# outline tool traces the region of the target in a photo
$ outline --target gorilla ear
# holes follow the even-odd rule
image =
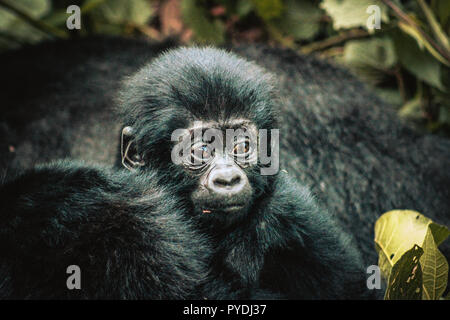
[[[139,154],[135,144],[134,137],[134,132],[133,127],[127,126],[123,128],[121,136],[121,151],[122,165],[126,168],[131,171],[135,171],[136,169],[145,165],[145,162]]]

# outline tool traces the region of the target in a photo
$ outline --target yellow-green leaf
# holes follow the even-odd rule
[[[320,7],[326,11],[333,19],[333,26],[335,30],[359,27],[363,27],[367,29],[367,21],[370,15],[366,11],[369,6],[376,5],[380,8],[381,16],[380,18],[382,22],[388,22],[389,19],[387,7],[379,0],[324,0],[320,3]]]
[[[440,298],[444,292],[447,286],[447,279],[449,267],[445,257],[438,249],[431,230],[429,227],[423,245],[424,253],[420,259],[420,263],[422,268],[423,278],[423,291],[422,298],[425,300],[436,300]]]
[[[388,280],[388,288],[386,294],[386,299],[415,299],[420,291],[412,290],[411,285],[416,286],[419,279],[421,288],[420,295],[424,299],[440,299],[447,285],[448,265],[446,259],[437,248],[450,234],[450,230],[446,227],[435,223],[431,220],[418,212],[410,210],[393,210],[382,215],[375,224],[375,239],[376,249],[379,255],[379,265],[383,278]],[[413,257],[418,255],[413,255],[410,248],[416,248],[420,254],[420,278],[414,268],[415,261]],[[411,272],[415,273],[416,277],[411,278]]]
[[[403,254],[415,245],[422,245],[424,239],[431,220],[416,211],[408,210],[393,210],[382,215],[377,221],[375,225],[375,241],[378,252],[382,251],[384,256],[388,259],[382,259],[380,254],[379,266],[385,279],[389,278],[390,271],[396,262],[401,258]]]
[[[445,226],[434,223],[431,223],[430,226],[431,231],[434,238],[434,240],[437,246],[438,246],[450,236],[450,230]]]

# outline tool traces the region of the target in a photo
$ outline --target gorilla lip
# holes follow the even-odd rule
[[[245,207],[245,205],[243,204],[233,204],[225,207],[217,208],[206,209],[202,209],[202,213],[207,214],[213,213],[212,212],[212,211],[231,212],[238,211]]]

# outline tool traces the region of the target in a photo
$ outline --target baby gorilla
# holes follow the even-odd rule
[[[182,48],[167,52],[142,69],[126,82],[119,99],[119,111],[123,119],[121,163],[129,169],[145,172],[151,167],[165,184],[169,191],[182,199],[189,215],[198,221],[200,231],[210,238],[214,252],[210,260],[212,280],[207,283],[204,294],[208,298],[265,298],[272,297],[310,299],[330,299],[363,298],[370,296],[366,285],[365,272],[358,252],[351,240],[336,224],[330,215],[316,204],[309,191],[292,180],[284,173],[278,173],[278,145],[276,107],[279,102],[270,75],[256,65],[227,52],[211,48]],[[228,130],[237,130],[242,133],[228,137]]]
[[[61,162],[36,168],[11,179],[0,186],[0,197],[3,201],[0,216],[0,299],[183,299],[200,297],[198,289],[206,276],[206,267],[203,262],[208,254],[206,245],[191,227],[190,221],[182,216],[182,209],[173,197],[156,184],[154,175],[148,172],[142,177],[126,172],[115,172],[97,167],[88,167],[79,163]],[[81,273],[81,289],[69,289],[66,283],[71,281],[71,265],[79,266]]]

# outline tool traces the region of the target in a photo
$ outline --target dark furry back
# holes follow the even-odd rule
[[[154,177],[150,174],[140,177],[124,172],[112,172],[106,169],[68,162],[61,162],[32,169],[0,186],[0,197],[2,201],[0,213],[0,299],[52,299],[175,299],[198,298],[197,288],[206,276],[204,261],[208,255],[205,243],[193,230],[189,221],[184,218],[176,199],[154,183]],[[69,276],[65,271],[70,264],[81,267],[81,290],[67,290],[66,281]]]

